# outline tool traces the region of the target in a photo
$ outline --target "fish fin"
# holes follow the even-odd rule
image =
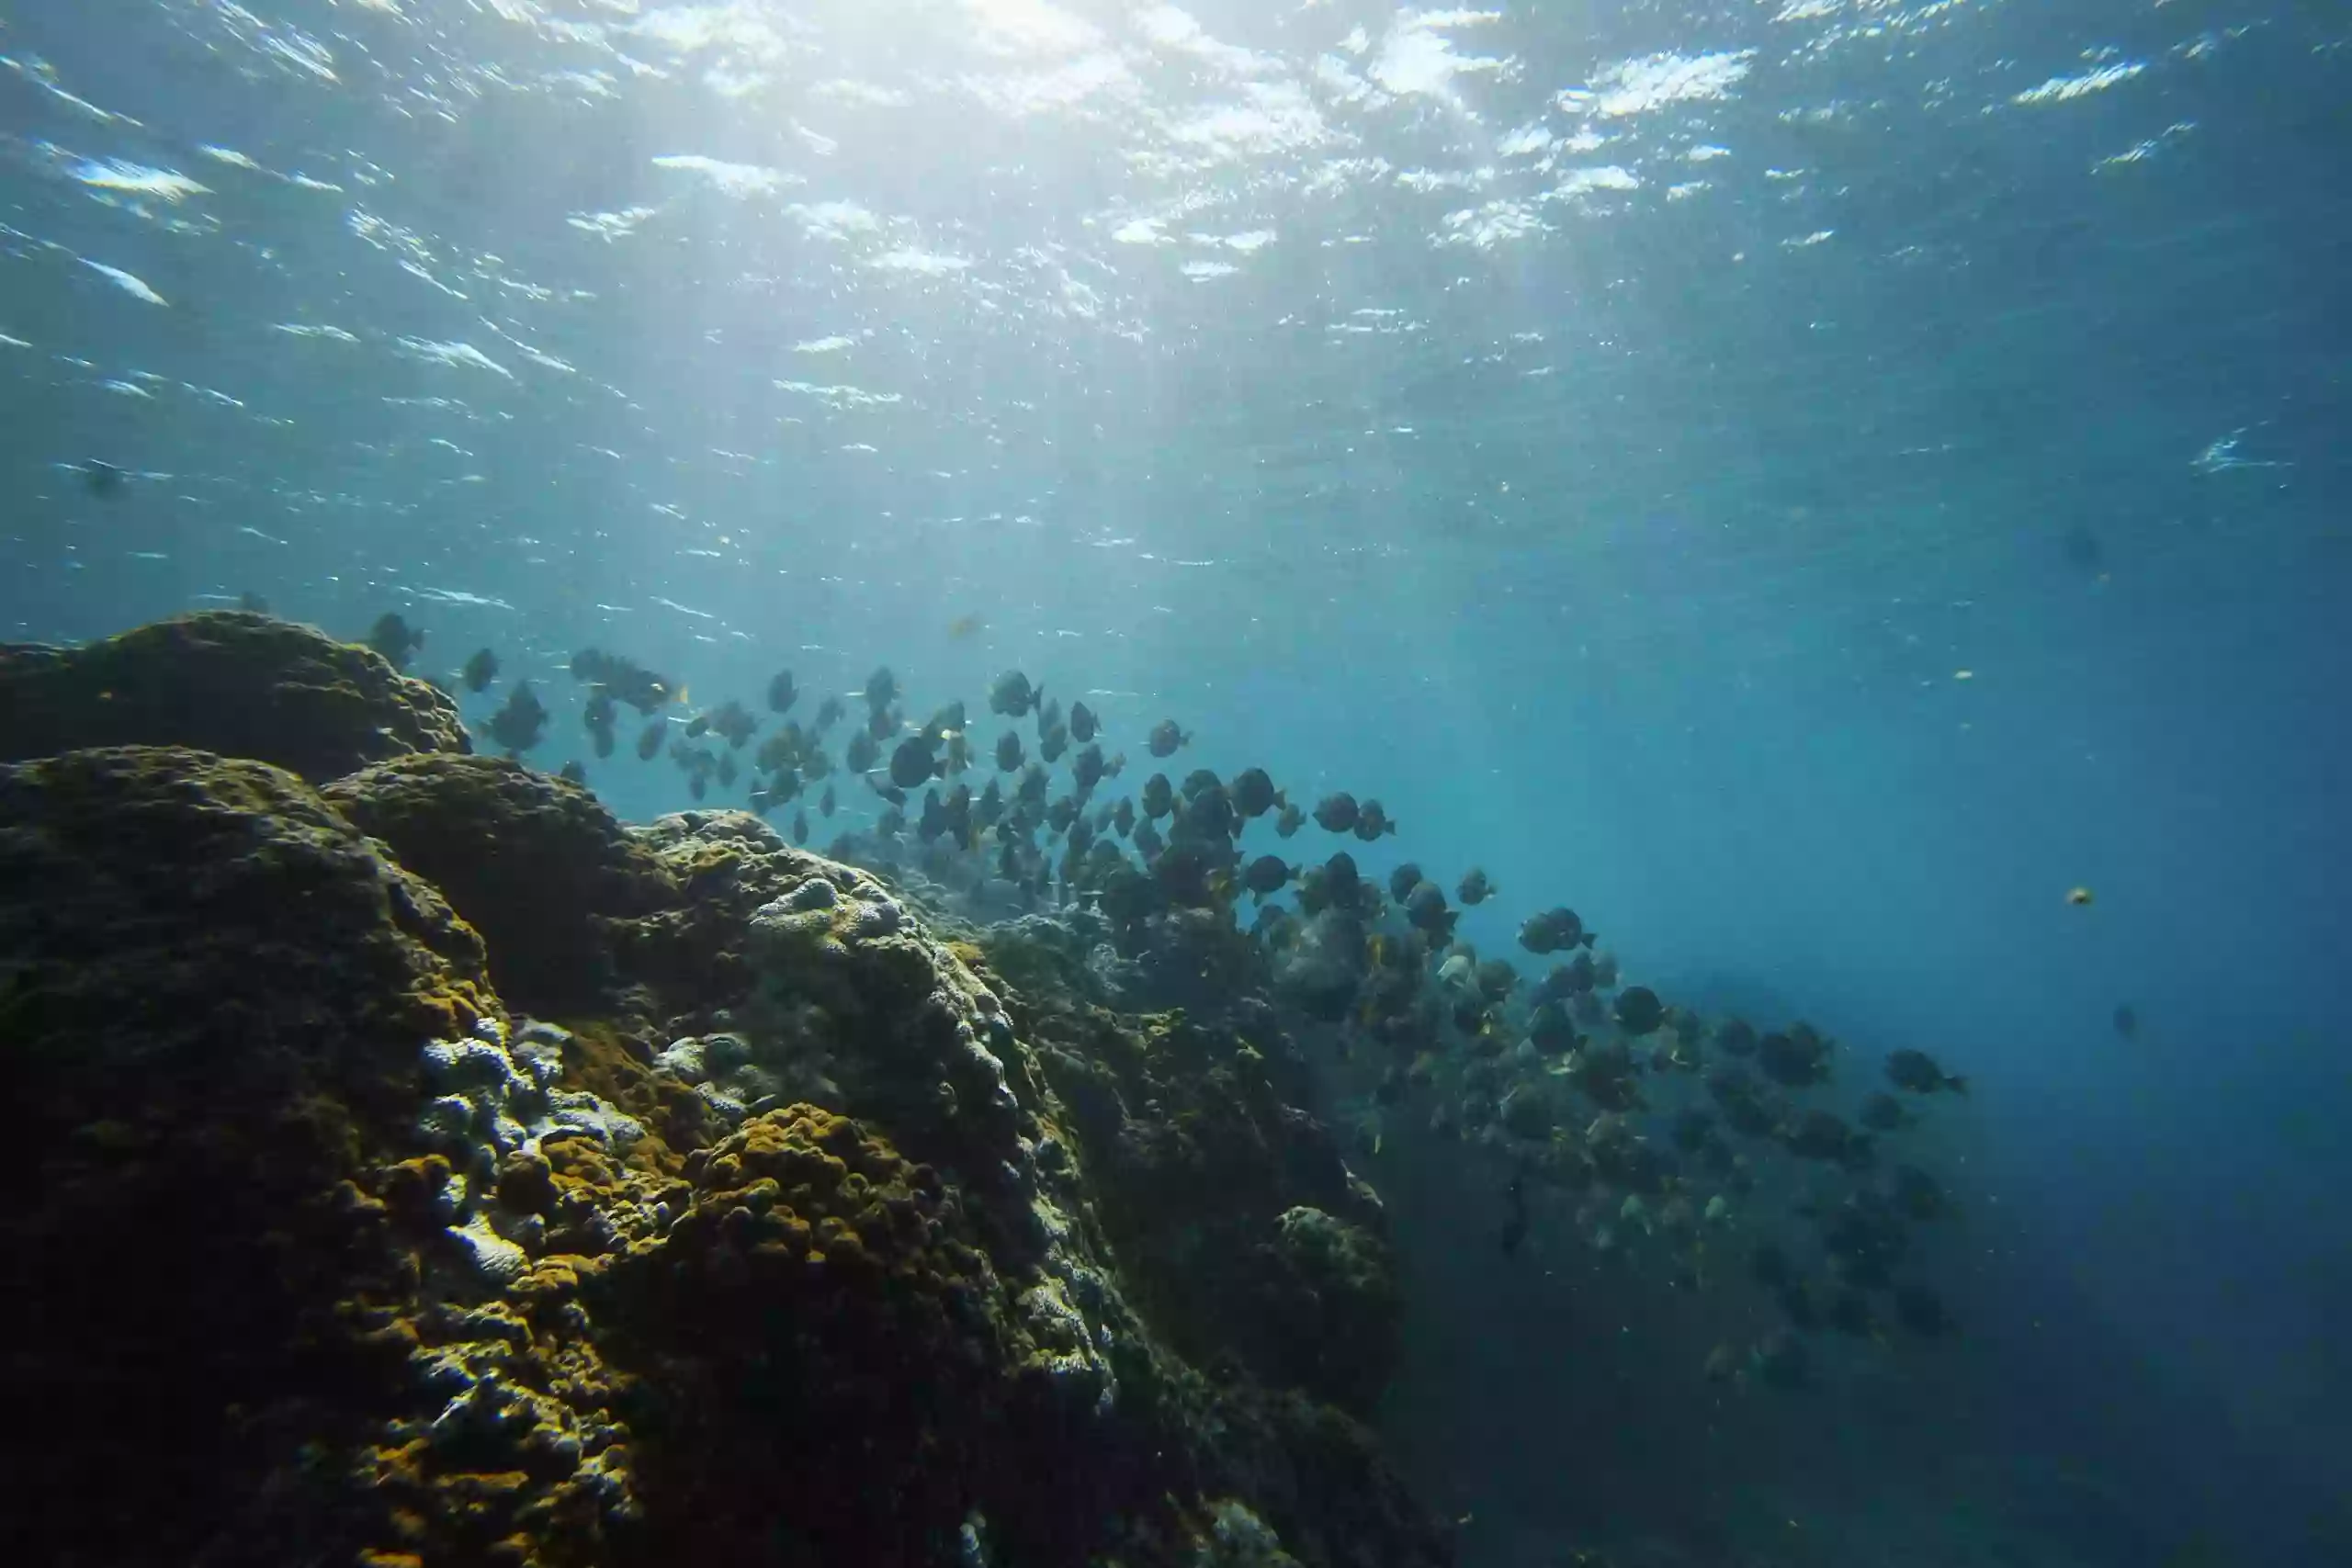
[[[1947,1075],[1944,1080],[1945,1087],[1957,1093],[1965,1096],[1969,1093],[1966,1077],[1958,1075]]]
[[[1592,950],[1595,946],[1597,940],[1597,932],[1587,931],[1581,936],[1581,943],[1587,950]]]

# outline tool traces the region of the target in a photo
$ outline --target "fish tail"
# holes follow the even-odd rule
[[[1968,1082],[1966,1077],[1959,1075],[1947,1075],[1944,1079],[1944,1086],[1952,1091],[1964,1096],[1968,1094]]]

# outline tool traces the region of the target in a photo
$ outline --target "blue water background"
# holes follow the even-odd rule
[[[1541,1562],[1548,1531],[1667,1532],[1680,1510],[1807,1516],[1826,1561],[1881,1561],[1857,1517],[1996,1505],[2054,1562],[2143,1563],[2203,1528],[2249,1562],[2345,1562],[2352,1278],[2346,689],[2352,21],[2331,6],[1875,4],[1508,8],[1480,24],[1355,5],[1193,7],[1202,33],[1275,63],[1238,65],[1124,7],[194,4],[0,6],[0,451],[8,497],[0,633],[74,640],[248,592],[351,637],[392,607],[427,628],[429,670],[490,643],[558,712],[544,767],[585,750],[565,660],[593,641],[752,704],[779,666],[822,693],[893,664],[921,712],[1012,665],[1101,709],[1142,775],[1142,730],[1165,715],[1198,733],[1181,765],[1265,766],[1297,796],[1378,795],[1405,829],[1360,859],[1488,869],[1505,892],[1461,930],[1498,952],[1527,912],[1566,900],[1668,998],[1801,1010],[1845,1042],[1848,1085],[1895,1044],[1927,1045],[1973,1083],[1950,1146],[1970,1229],[1949,1262],[1968,1341],[1932,1364],[1791,1409],[1707,1405],[1671,1323],[1650,1360],[1593,1342],[1566,1265],[1510,1274],[1446,1224],[1492,1188],[1476,1171],[1372,1172],[1428,1251],[1394,1438],[1479,1562]],[[679,774],[628,758],[629,724],[595,787],[634,818],[686,805]],[[1721,87],[1605,113],[1580,98],[1668,54]],[[1055,30],[1081,13],[1136,81],[1106,100],[1054,73],[1096,47]],[[1296,85],[1329,136],[1295,135],[1266,82]],[[1415,73],[1408,35],[1497,65]],[[1499,141],[1531,124],[1559,137],[1541,175]],[[91,495],[73,464],[132,469],[121,494]],[[170,200],[102,159],[208,187]],[[1579,166],[1631,176],[1554,197]],[[469,343],[497,368],[424,355]]]

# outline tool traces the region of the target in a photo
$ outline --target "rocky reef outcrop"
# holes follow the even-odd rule
[[[573,785],[425,739],[357,760],[338,705],[277,707],[266,737],[210,732],[232,755],[155,744],[74,750],[0,768],[0,1061],[22,1106],[15,1147],[31,1173],[0,1223],[21,1283],[0,1299],[0,1404],[15,1411],[5,1457],[34,1502],[12,1525],[17,1562],[411,1564],[1441,1562],[1448,1553],[1360,1426],[1394,1359],[1396,1292],[1377,1202],[1291,1095],[1295,1062],[1272,1021],[1133,1016],[1049,984],[1054,967],[947,940],[875,875],[796,850],[744,813],[689,813],[630,829]],[[288,666],[250,665],[251,696],[340,664],[300,637],[269,632]]]
[[[427,682],[404,677],[371,649],[336,641],[312,627],[243,611],[209,611],[154,623],[89,645],[67,648],[35,644],[0,645],[0,761],[17,761],[79,750],[125,745],[175,745],[270,762],[317,784],[412,752],[466,752],[470,743],[453,700]]]
[[[7,1074],[17,1177],[0,1226],[14,1284],[0,1294],[0,1370],[17,1561],[198,1561],[208,1543],[241,1537],[308,1443],[344,1437],[404,1383],[406,1353],[396,1311],[413,1292],[413,1263],[370,1186],[372,1168],[407,1148],[421,1100],[420,1046],[495,1017],[480,941],[428,885],[402,870],[291,774],[262,763],[175,749],[115,749],[0,767],[0,1066]]]
[[[503,758],[424,752],[369,766],[325,786],[325,797],[344,817],[390,846],[401,863],[437,886],[488,943],[492,980],[509,1004],[534,1014],[552,1015],[598,1008],[616,979],[609,935],[614,922],[641,917],[678,902],[677,886],[653,855],[622,832],[607,810],[588,789]]]

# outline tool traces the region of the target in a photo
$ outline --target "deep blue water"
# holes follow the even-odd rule
[[[1305,802],[1340,786],[1380,796],[1404,828],[1363,863],[1487,867],[1504,891],[1462,933],[1501,949],[1526,913],[1566,899],[1670,1000],[1805,1012],[1859,1055],[1925,1044],[1973,1080],[1951,1145],[1968,1224],[1949,1262],[1965,1340],[1797,1404],[1725,1401],[1690,1378],[1692,1324],[1659,1292],[1588,1286],[1573,1235],[1536,1236],[1534,1267],[1508,1269],[1453,1224],[1492,1183],[1407,1138],[1373,1168],[1416,1261],[1415,1324],[1391,1439],[1476,1563],[1547,1563],[1571,1533],[1794,1562],[2151,1564],[2202,1532],[2237,1563],[2352,1562],[2352,1247],[2346,998],[2352,385],[2352,14],[2335,5],[1839,0],[1411,12],[1368,5],[657,4],[652,0],[22,0],[0,6],[0,457],[7,495],[0,636],[71,641],[248,592],[354,637],[389,608],[424,626],[434,671],[487,643],[558,712],[544,767],[584,751],[568,658],[594,642],[748,702],[786,664],[811,691],[850,691],[888,660],[923,707],[1015,666],[1099,707],[1129,751],[1163,715],[1198,733],[1182,763],[1266,767]],[[625,816],[684,807],[681,778],[628,755],[590,777]],[[84,482],[93,460],[131,471],[110,495]]]

